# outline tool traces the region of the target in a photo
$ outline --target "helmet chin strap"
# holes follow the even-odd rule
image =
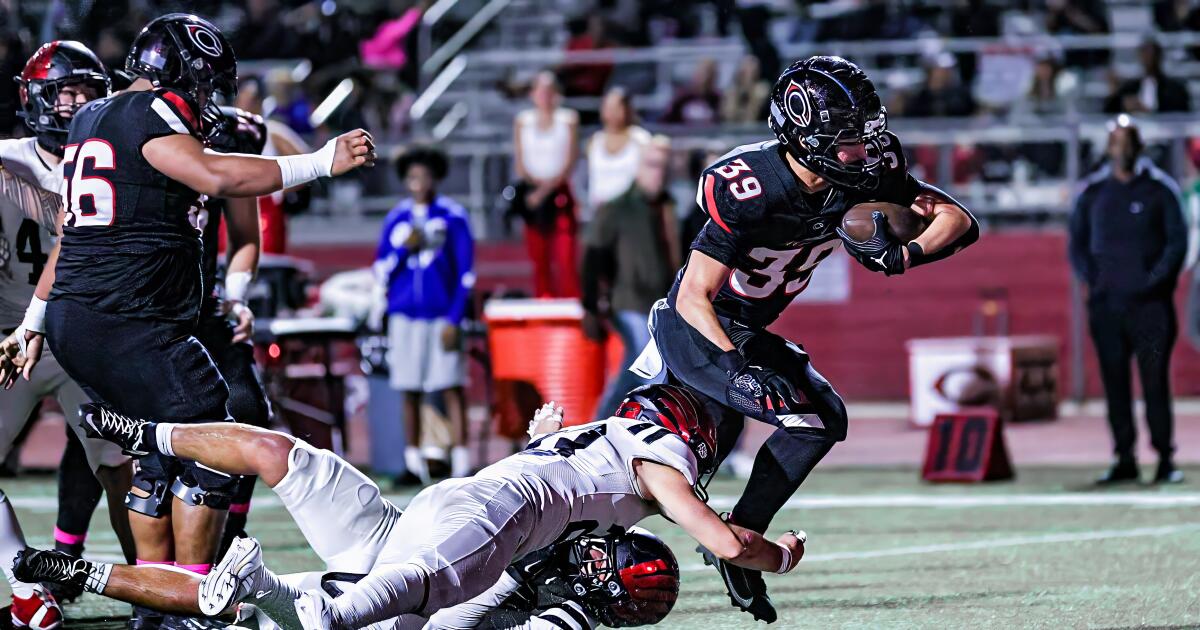
[[[64,157],[64,150],[65,138],[59,134],[47,132],[44,132],[37,135],[37,142],[38,146],[60,158]]]

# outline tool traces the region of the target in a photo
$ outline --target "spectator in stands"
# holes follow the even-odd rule
[[[961,82],[955,57],[951,54],[943,52],[935,56],[926,66],[926,79],[924,85],[906,101],[905,115],[912,117],[958,117],[972,115],[976,109],[971,93]]]
[[[303,43],[298,33],[288,26],[284,17],[285,10],[280,7],[277,0],[248,0],[245,5],[245,18],[232,34],[231,43],[239,59],[283,59],[304,56]]]
[[[626,393],[642,382],[628,369],[650,339],[647,322],[650,311],[655,301],[670,289],[674,272],[681,265],[679,239],[674,204],[666,189],[670,152],[670,141],[657,135],[643,151],[635,182],[619,196],[603,205],[589,226],[585,239],[585,254],[582,267],[584,319],[583,326],[586,336],[601,341],[605,336],[603,323],[606,319],[622,341],[625,352],[621,371],[608,383],[598,411],[602,418],[618,407]]]
[[[409,150],[396,161],[397,174],[404,180],[411,197],[402,201],[386,216],[374,266],[377,280],[387,293],[390,382],[393,387],[404,392],[405,429],[408,443],[404,452],[406,469],[428,485],[429,471],[418,444],[421,434],[421,405],[424,394],[442,393],[451,430],[451,476],[462,477],[471,474],[470,458],[466,447],[467,427],[465,386],[467,365],[461,334],[461,323],[468,314],[469,294],[473,284],[473,242],[465,209],[449,198],[436,193],[436,185],[447,173],[447,157],[435,149],[418,147]]]
[[[579,291],[577,252],[577,233],[576,204],[570,181],[578,155],[578,113],[559,106],[560,94],[554,74],[544,70],[536,76],[531,86],[530,95],[534,108],[520,112],[514,122],[514,167],[520,183],[513,213],[524,216],[526,245],[534,268],[535,296],[540,297],[578,297]]]
[[[1191,109],[1189,92],[1183,83],[1165,75],[1162,68],[1162,48],[1153,40],[1147,39],[1139,49],[1139,57],[1143,70],[1143,77],[1122,83],[1117,90],[1106,99],[1104,108],[1106,113],[1116,113],[1120,112],[1133,113],[1148,112],[1152,113],[1187,112]]]
[[[763,80],[758,59],[752,56],[744,56],[738,66],[732,84],[723,92],[721,106],[721,121],[728,123],[760,123],[767,117],[766,104],[771,86]]]
[[[705,125],[715,125],[718,121],[721,99],[720,94],[716,88],[717,68],[715,60],[707,58],[700,61],[696,67],[690,83],[678,89],[662,120],[666,123],[700,126]]]
[[[1144,396],[1151,443],[1160,456],[1155,483],[1176,483],[1182,481],[1182,473],[1173,466],[1173,423],[1169,381],[1169,362],[1177,331],[1176,316],[1172,298],[1187,249],[1187,224],[1180,206],[1179,188],[1174,180],[1141,155],[1142,145],[1140,131],[1125,114],[1110,124],[1106,165],[1087,178],[1069,220],[1069,255],[1075,272],[1088,289],[1089,324],[1101,368],[1116,461],[1097,483],[1106,484],[1139,480],[1135,456],[1136,438],[1131,391],[1130,357],[1136,357]]]
[[[566,65],[559,71],[565,96],[598,96],[603,94],[613,70],[613,63],[604,61]],[[612,47],[605,18],[601,14],[593,13],[586,18],[586,30],[569,38],[565,48],[568,53],[573,52],[594,51]]]
[[[1048,33],[1059,35],[1093,35],[1107,33],[1109,29],[1107,17],[1107,8],[1104,0],[1046,0],[1045,27]],[[1109,59],[1109,51],[1105,49],[1081,49],[1068,51],[1065,56],[1065,62],[1068,67],[1085,66],[1097,66],[1106,64]]]
[[[650,140],[650,133],[635,124],[635,113],[628,93],[622,88],[614,88],[606,94],[601,104],[600,116],[603,125],[589,140],[586,151],[588,178],[588,206],[593,211],[629,189],[637,173],[643,149]]]

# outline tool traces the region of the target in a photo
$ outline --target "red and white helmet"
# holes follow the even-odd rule
[[[662,426],[682,438],[696,458],[700,479],[705,478],[714,472],[718,465],[715,422],[697,395],[686,387],[662,384],[652,384],[632,390],[623,401],[614,416],[632,419],[643,419]]]

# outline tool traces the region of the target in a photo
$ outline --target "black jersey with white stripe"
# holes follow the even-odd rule
[[[142,318],[176,321],[195,319],[203,287],[200,270],[201,241],[191,212],[199,194],[158,171],[142,156],[142,148],[149,140],[174,134],[201,135],[198,108],[186,95],[166,88],[147,91],[126,92],[87,104],[74,116],[65,148],[63,192],[66,216],[52,299],[74,299],[102,311]]]
[[[765,327],[775,320],[786,306],[807,287],[815,267],[842,244],[835,231],[847,209],[866,201],[883,201],[909,206],[919,193],[919,182],[909,174],[900,142],[888,131],[868,147],[869,159],[883,160],[885,170],[876,188],[858,189],[835,185],[816,193],[808,194],[789,166],[778,140],[739,146],[702,171],[696,201],[709,218],[690,247],[709,256],[733,270],[712,302],[717,313],[751,326]],[[668,296],[673,305],[687,264],[679,272]]]

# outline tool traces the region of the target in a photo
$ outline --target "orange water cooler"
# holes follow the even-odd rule
[[[605,384],[607,359],[612,354],[619,356],[619,341],[614,352],[615,335],[610,335],[609,344],[598,343],[584,337],[581,327],[583,309],[575,299],[499,299],[487,302],[484,308],[484,318],[488,331],[488,342],[494,386],[493,412],[496,416],[496,426],[500,434],[515,438],[523,434],[533,411],[544,402],[552,400],[563,407],[566,425],[580,424],[592,421]]]

